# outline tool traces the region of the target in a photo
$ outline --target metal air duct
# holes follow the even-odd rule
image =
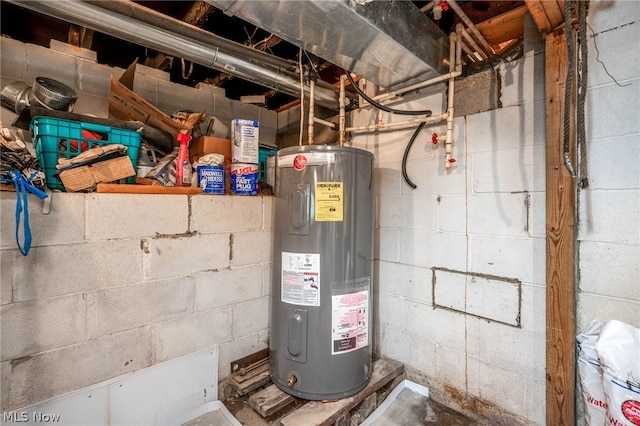
[[[371,1],[363,0],[303,0],[299,1],[283,0],[204,0],[230,14],[236,16],[274,34],[283,39],[345,69],[353,72],[391,91],[447,73],[448,69],[449,41],[447,36],[410,1],[382,0]]]
[[[105,2],[107,1],[89,2],[74,0],[5,0],[10,3],[134,43],[205,66],[222,71],[266,87],[297,97],[301,95],[299,74],[288,70],[290,63],[274,56],[225,39],[176,19],[161,14],[129,1]],[[338,110],[338,90],[327,84],[315,87],[316,103],[334,110]],[[305,91],[309,92],[309,87],[305,85]]]

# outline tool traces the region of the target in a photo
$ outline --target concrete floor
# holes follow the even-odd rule
[[[430,399],[420,400],[409,394],[402,398],[402,393],[385,413],[386,417],[377,419],[376,426],[417,426],[421,425],[432,426],[480,426],[480,424]],[[264,418],[246,403],[246,398],[223,401],[227,408],[243,426],[280,426],[280,419],[284,417],[301,406],[290,405],[271,416]],[[360,423],[354,420],[348,426],[355,426]]]

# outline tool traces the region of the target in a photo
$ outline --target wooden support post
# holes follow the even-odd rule
[[[563,146],[564,119],[564,109],[569,108],[574,111],[575,104],[573,100],[566,106],[564,94],[568,64],[567,41],[564,28],[546,36],[545,66],[546,132],[546,293],[546,407],[547,426],[574,425],[575,409],[575,311],[576,307],[575,282],[575,257],[576,189],[575,180],[564,165]],[[575,129],[571,126],[571,139],[575,138]]]

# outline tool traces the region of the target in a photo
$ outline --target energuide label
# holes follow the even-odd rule
[[[332,355],[350,352],[368,346],[368,341],[369,325],[368,321],[369,303],[369,290],[345,294],[332,296]]]
[[[343,182],[316,182],[315,187],[315,221],[343,221]]]
[[[293,304],[307,306],[320,306],[320,253],[298,253],[282,252],[281,301]]]

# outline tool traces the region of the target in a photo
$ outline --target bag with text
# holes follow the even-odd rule
[[[610,320],[603,325],[596,343],[596,350],[602,366],[603,376],[603,383],[606,399],[608,405],[605,426],[640,426],[640,329],[620,321]]]
[[[604,426],[605,422],[607,407],[603,383],[602,369],[595,347],[602,325],[601,321],[593,320],[583,330],[577,337],[577,362],[582,394],[585,405],[585,425],[590,426]]]

